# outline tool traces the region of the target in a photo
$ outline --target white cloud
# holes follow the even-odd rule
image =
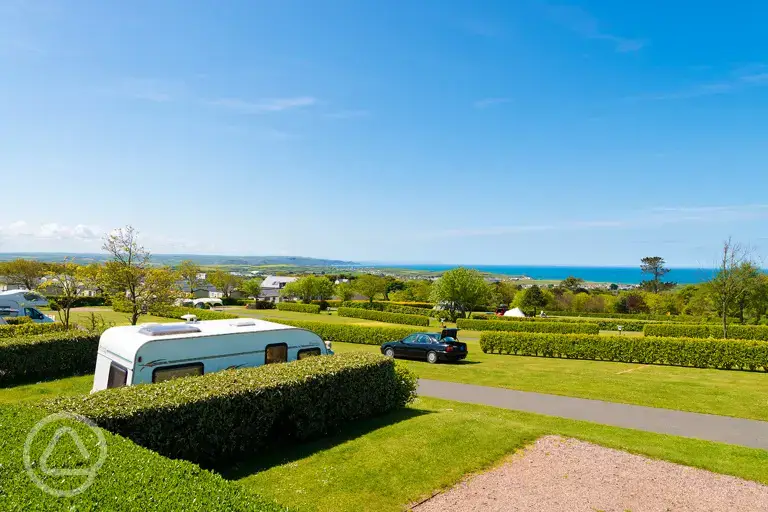
[[[573,6],[550,6],[548,10],[550,17],[559,24],[587,39],[600,40],[608,41],[612,43],[616,52],[625,53],[638,51],[647,45],[646,41],[639,39],[626,38],[605,32],[600,28],[598,20],[588,12],[579,7]]]
[[[482,108],[486,108],[497,105],[511,102],[511,98],[501,97],[489,97],[491,98],[486,98],[478,100],[473,103],[474,107],[482,109]]]
[[[559,222],[547,224],[521,225],[514,225],[457,229],[434,233],[433,237],[457,237],[498,236],[547,231],[593,230],[604,229],[632,229],[661,226],[671,224],[696,223],[716,223],[754,220],[768,217],[768,204],[755,204],[751,205],[659,207],[648,209],[623,218]]]
[[[26,221],[17,221],[5,226],[0,226],[0,238],[10,239],[19,238],[29,238],[45,240],[77,240],[90,241],[100,239],[102,231],[98,227],[81,224],[74,226],[61,225],[57,223],[47,223],[36,226],[30,226]]]
[[[207,102],[211,105],[247,114],[254,114],[266,112],[276,112],[312,106],[317,103],[316,98],[309,96],[302,96],[298,97],[264,99],[253,102],[235,98],[222,98]]]

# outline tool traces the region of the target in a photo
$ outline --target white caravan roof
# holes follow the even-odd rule
[[[143,345],[156,341],[175,339],[188,339],[215,336],[219,335],[291,330],[306,330],[257,319],[242,318],[227,320],[215,320],[184,323],[152,323],[133,326],[120,326],[107,329],[101,336],[99,344],[99,350],[106,350],[127,360],[131,361],[135,359],[136,354]]]

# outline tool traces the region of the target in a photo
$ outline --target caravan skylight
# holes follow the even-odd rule
[[[199,333],[202,331],[197,327],[190,324],[165,324],[167,325],[158,324],[156,325],[150,325],[143,327],[139,331],[139,333],[149,336],[158,336],[193,333]]]

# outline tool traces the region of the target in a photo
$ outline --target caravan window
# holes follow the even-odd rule
[[[115,388],[125,386],[127,382],[127,369],[113,362],[112,362],[110,366],[108,377],[107,388]]]
[[[191,364],[178,365],[162,367],[154,369],[152,376],[152,382],[156,383],[178,378],[192,376],[199,376],[204,374],[204,367],[203,363],[193,363]]]
[[[277,344],[267,345],[265,352],[265,364],[279,363],[283,362],[287,362],[288,349],[287,344],[283,343]]]
[[[297,357],[299,360],[303,359],[307,357],[316,356],[320,356],[321,352],[320,348],[311,348],[309,349],[305,349],[299,350]]]

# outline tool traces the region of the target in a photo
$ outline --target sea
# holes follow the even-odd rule
[[[625,284],[638,284],[644,280],[649,279],[648,275],[642,273],[639,267],[554,266],[506,266],[484,265],[461,265],[463,266],[496,275],[523,276],[538,280],[563,280],[571,275],[589,282]],[[671,268],[669,273],[664,276],[664,280],[684,284],[694,284],[703,282],[712,278],[714,274],[714,269],[694,268]],[[378,265],[387,268],[437,272],[447,271],[459,265],[428,265]]]

